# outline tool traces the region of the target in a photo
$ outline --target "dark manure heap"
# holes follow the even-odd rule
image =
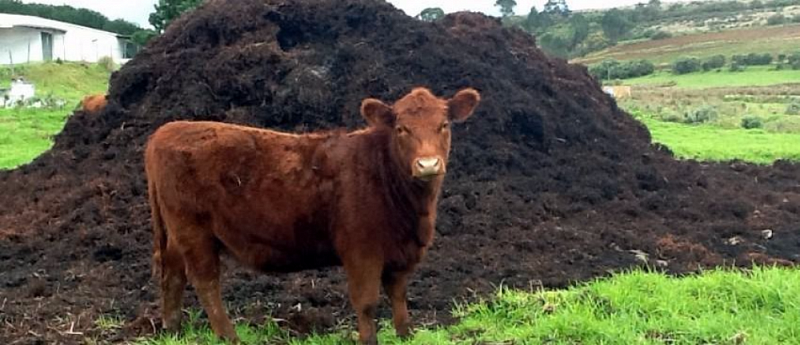
[[[415,321],[447,322],[452,301],[492,292],[496,285],[561,287],[647,262],[675,274],[718,265],[793,264],[800,261],[800,166],[783,161],[766,168],[739,163],[711,164],[675,160],[666,149],[652,145],[648,131],[607,97],[583,67],[547,56],[535,47],[535,39],[519,30],[503,28],[497,19],[473,13],[454,13],[435,23],[423,23],[380,1],[357,0],[335,1],[214,0],[182,18],[112,77],[108,106],[98,115],[75,112],[55,140],[55,146],[32,163],[0,174],[0,344],[19,340],[78,343],[88,336],[113,340],[152,330],[148,319],[157,315],[157,289],[150,276],[151,234],[141,151],[148,135],[165,122],[177,119],[214,120],[292,131],[364,126],[357,105],[369,95],[391,102],[419,84],[447,97],[466,85],[481,90],[483,101],[468,123],[454,128],[453,157],[439,207],[438,232],[434,247],[410,284],[410,307]],[[225,297],[234,314],[258,321],[270,310],[295,330],[327,329],[351,314],[345,293],[345,280],[338,268],[284,275],[255,274],[228,264]],[[123,316],[127,328],[110,336],[95,328],[93,321],[102,314]],[[765,229],[774,231],[771,240],[761,236]],[[69,335],[70,327],[84,336]]]

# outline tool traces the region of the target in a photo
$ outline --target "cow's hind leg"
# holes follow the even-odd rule
[[[186,270],[183,257],[177,248],[173,245],[168,244],[166,250],[162,255],[162,274],[160,283],[161,287],[161,303],[163,328],[172,332],[180,331],[182,315],[181,309],[183,302],[183,295],[187,281]]]
[[[199,235],[191,239],[191,244],[183,254],[188,268],[187,272],[190,280],[195,289],[203,307],[207,314],[212,328],[217,336],[235,342],[239,342],[232,323],[227,315],[221,296],[220,277],[220,260],[218,243],[213,237],[206,235]]]

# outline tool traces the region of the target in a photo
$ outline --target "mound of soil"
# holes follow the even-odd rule
[[[783,161],[767,168],[738,163],[708,164],[675,161],[666,149],[651,145],[648,130],[617,107],[582,67],[549,57],[536,48],[534,38],[519,30],[503,28],[497,19],[473,13],[454,13],[435,23],[420,22],[381,1],[265,0],[212,1],[177,22],[112,77],[108,106],[98,115],[75,112],[55,141],[55,146],[32,163],[0,175],[0,342],[81,342],[87,337],[111,340],[153,330],[148,318],[156,315],[157,288],[150,278],[151,234],[141,151],[148,135],[161,124],[176,119],[214,120],[293,131],[364,126],[357,107],[364,96],[393,101],[419,84],[447,97],[466,85],[479,89],[484,100],[468,123],[455,127],[452,165],[442,194],[436,244],[410,284],[410,307],[417,322],[447,322],[452,301],[492,292],[496,283],[525,289],[535,286],[559,287],[646,262],[677,274],[715,265],[762,263],[792,264],[800,261],[800,167]],[[236,314],[257,321],[271,312],[294,330],[325,329],[352,315],[347,302],[344,278],[337,268],[283,275],[256,274],[228,265],[225,298]],[[102,315],[119,315],[127,322],[124,331],[95,327],[95,320]],[[761,235],[765,229],[773,230],[771,239]]]

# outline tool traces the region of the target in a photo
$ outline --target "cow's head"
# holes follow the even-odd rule
[[[450,123],[464,122],[473,112],[480,100],[479,92],[471,88],[462,89],[449,99],[438,98],[425,88],[416,88],[391,106],[376,99],[368,98],[362,102],[361,111],[362,115],[371,126],[390,131],[390,145],[396,160],[403,166],[408,167],[408,173],[414,178],[425,181],[430,181],[445,174],[451,143]]]

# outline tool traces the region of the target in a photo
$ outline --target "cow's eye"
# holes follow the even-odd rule
[[[409,131],[407,127],[403,126],[397,126],[396,128],[397,134],[402,135],[409,133]]]
[[[449,129],[450,125],[449,122],[446,122],[442,123],[440,127],[440,131],[443,131]]]

